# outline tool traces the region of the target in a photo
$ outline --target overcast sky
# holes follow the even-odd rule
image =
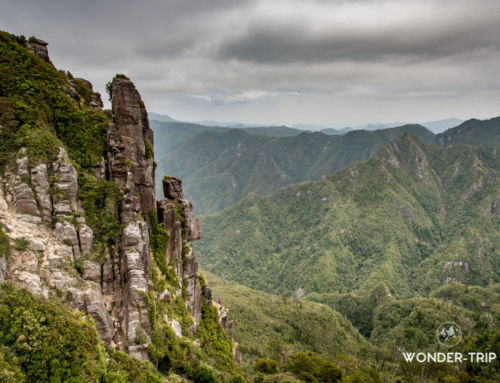
[[[463,118],[486,118],[500,115],[500,0],[494,0],[218,0],[0,0],[0,29],[17,34],[34,35],[49,42],[49,54],[57,68],[71,71],[74,76],[88,78],[103,95],[105,83],[116,73],[125,73],[133,80],[141,93],[149,111],[167,114],[177,119],[190,121],[209,120],[278,124],[306,123],[337,127],[374,122],[425,121],[451,117]]]

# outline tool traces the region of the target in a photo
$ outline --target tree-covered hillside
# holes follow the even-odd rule
[[[304,132],[284,127],[239,129],[235,131],[218,127],[205,127],[200,125],[177,123],[153,124],[159,138],[156,142],[156,148],[159,165],[159,174],[168,174],[184,179],[187,196],[195,203],[197,213],[213,213],[239,201],[249,193],[268,194],[286,186],[301,182],[320,178],[355,161],[368,159],[374,156],[382,146],[406,133],[414,134],[427,144],[433,142],[443,146],[450,146],[462,143],[476,145],[500,143],[500,117],[485,121],[469,120],[456,127],[436,135],[418,125],[406,125],[401,127],[371,131],[360,130],[337,136],[325,135],[318,132]],[[254,134],[268,137],[253,137]]]
[[[278,296],[250,289],[234,282],[224,280],[210,273],[205,273],[206,277],[214,291],[214,295],[229,309],[230,316],[235,320],[233,335],[240,345],[240,349],[243,353],[245,365],[251,365],[259,358],[270,357],[270,349],[273,343],[281,343],[289,352],[310,351],[316,352],[325,357],[331,357],[342,353],[355,356],[360,354],[362,348],[369,348],[368,342],[363,338],[347,319],[327,305],[319,304],[308,301],[298,292],[294,297],[288,296]]]
[[[383,145],[407,133],[415,134],[426,142],[433,142],[434,135],[421,126],[414,125],[400,127],[372,132],[364,131],[354,131],[337,137],[317,132],[305,132],[291,137],[272,137],[248,134],[246,129],[217,132],[205,131],[189,139],[173,151],[169,152],[159,160],[159,172],[182,178],[187,195],[194,203],[199,214],[216,212],[240,200],[249,193],[268,194],[280,188],[304,181],[321,178],[341,168],[354,161],[371,158]],[[161,142],[157,140],[156,147],[161,146]]]
[[[440,134],[436,135],[436,143],[442,146],[449,146],[461,144],[477,145],[494,144],[500,144],[500,117],[496,117],[488,120],[482,120],[474,119],[468,120],[459,125]]]
[[[453,351],[465,353],[474,350],[500,351],[498,341],[500,334],[500,294],[499,283],[485,288],[468,286],[455,282],[433,291],[429,297],[406,298],[393,296],[382,283],[369,292],[360,294],[313,293],[303,297],[300,290],[294,292],[293,296],[279,296],[251,289],[208,273],[207,277],[214,291],[236,321],[233,332],[244,358],[244,368],[258,379],[264,371],[266,381],[279,381],[286,378],[290,361],[295,361],[299,355],[315,353],[320,357],[333,361],[343,374],[341,382],[391,382],[399,380],[405,382],[496,382],[500,376],[500,363],[484,364],[408,363],[403,360],[402,352],[445,352],[449,350],[438,344],[436,330],[442,322],[453,321],[461,327],[463,340]]]
[[[208,270],[253,288],[276,293],[290,293],[301,286],[308,292],[366,292],[383,281],[394,295],[407,296],[426,293],[438,287],[454,281],[475,285],[486,286],[499,280],[498,270],[500,266],[499,196],[500,157],[496,146],[443,148],[423,143],[413,135],[407,135],[383,147],[376,157],[368,161],[357,162],[321,180],[294,185],[267,196],[250,195],[241,202],[214,215],[205,217],[200,221],[204,235],[198,246],[202,266]]]

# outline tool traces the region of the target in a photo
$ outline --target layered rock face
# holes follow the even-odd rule
[[[191,309],[195,324],[191,330],[195,332],[201,318],[201,298],[202,300],[201,288],[198,276],[198,264],[191,245],[191,242],[200,238],[201,236],[198,220],[193,217],[192,204],[188,201],[183,199],[182,180],[172,177],[165,177],[163,180],[163,187],[165,198],[157,203],[159,222],[165,226],[170,237],[166,252],[167,263],[175,264],[175,272],[180,284],[179,289],[186,288],[187,298],[187,304]]]
[[[124,227],[122,235],[110,252],[103,267],[108,271],[105,277],[105,293],[113,295],[117,288],[121,288],[122,299],[116,307],[114,316],[120,319],[117,341],[132,355],[147,360],[147,344],[135,344],[139,327],[148,334],[152,331],[144,299],[149,287],[150,253],[150,241],[151,227],[148,215],[155,213],[153,153],[152,154],[153,134],[149,127],[146,111],[139,94],[132,82],[127,79],[115,78],[112,87],[112,104],[113,120],[108,129],[107,138],[108,153],[107,166],[109,179],[119,184],[124,193],[121,208],[120,222]]]
[[[30,41],[26,42],[25,46],[30,52],[39,57],[43,60],[49,63],[51,63],[49,56],[47,47],[48,43],[42,40],[38,39],[30,39]]]
[[[108,346],[123,350],[134,356],[144,360],[148,359],[147,349],[150,342],[151,326],[145,298],[154,290],[150,275],[152,226],[151,217],[157,217],[170,236],[165,254],[167,264],[174,266],[179,286],[173,286],[176,296],[184,299],[195,323],[190,329],[182,329],[178,321],[171,317],[170,325],[179,336],[186,330],[196,333],[202,314],[202,298],[211,304],[211,293],[206,285],[202,294],[196,259],[190,243],[200,237],[199,225],[193,215],[191,203],[183,199],[182,184],[177,178],[164,179],[165,199],[157,202],[155,198],[153,140],[153,133],[149,127],[146,110],[140,96],[133,83],[125,77],[117,76],[112,82],[112,119],[107,132],[107,156],[94,166],[93,171],[96,180],[104,180],[118,184],[123,196],[119,210],[119,223],[123,229],[107,242],[105,249],[96,249],[93,230],[87,224],[82,202],[79,198],[78,174],[65,149],[60,147],[56,160],[48,163],[29,157],[25,149],[20,150],[0,181],[0,221],[12,244],[12,252],[8,260],[4,255],[0,260],[0,281],[11,280],[35,293],[47,296],[58,295],[73,307],[91,315],[102,338]],[[167,290],[165,294],[174,294]]]

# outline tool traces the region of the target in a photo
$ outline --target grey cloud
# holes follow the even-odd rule
[[[403,60],[410,62],[421,60],[438,59],[486,49],[499,53],[500,45],[496,36],[500,36],[500,16],[487,16],[483,18],[471,15],[469,20],[455,19],[449,24],[435,17],[404,26],[356,29],[358,25],[354,22],[352,27],[342,27],[319,33],[315,29],[314,20],[303,20],[298,24],[294,22],[258,21],[250,24],[248,28],[233,37],[221,42],[217,52],[218,58],[224,60],[233,59],[255,63],[284,64],[292,62],[300,62],[304,63],[349,61],[360,62],[373,62]],[[500,15],[500,2],[494,9],[494,15]]]
[[[335,119],[339,121],[362,115],[370,122],[376,120],[411,120],[402,116],[416,113],[411,106],[415,99],[435,114],[421,119],[449,118],[455,104],[457,111],[496,110],[500,80],[497,69],[500,62],[500,2],[493,0],[470,1],[466,0],[210,0],[2,0],[0,28],[16,34],[35,35],[48,41],[51,57],[57,67],[88,78],[102,94],[105,84],[117,72],[126,73],[135,81],[149,109],[188,119],[253,120],[250,122],[322,122]],[[401,110],[401,115],[390,117],[396,110]]]

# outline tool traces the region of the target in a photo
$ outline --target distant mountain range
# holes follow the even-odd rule
[[[395,122],[391,123],[373,123],[360,125],[338,129],[315,124],[292,124],[289,128],[299,131],[320,131],[326,134],[333,135],[344,134],[353,130],[367,130],[371,131],[391,128],[416,123],[414,122]],[[208,120],[197,122],[186,122],[188,123],[210,127],[223,127],[239,129],[256,128],[268,128],[287,127],[283,125],[279,126],[265,124],[247,124],[239,122],[224,122]],[[435,121],[421,122],[418,123],[434,133],[441,133],[448,129],[455,127],[464,122],[464,120],[453,118],[448,118]],[[162,122],[181,122],[167,115],[148,112],[150,120],[154,120]],[[265,135],[273,135],[269,133]]]
[[[280,188],[301,182],[323,177],[353,161],[370,158],[385,144],[407,133],[413,133],[426,142],[434,142],[434,135],[423,127],[416,125],[412,125],[377,131],[355,131],[342,135],[331,136],[318,132],[301,132],[300,134],[286,137],[276,137],[252,134],[250,129],[212,130],[204,130],[198,134],[193,133],[205,128],[183,126],[184,133],[188,127],[193,135],[171,151],[162,154],[162,137],[168,135],[169,128],[165,125],[152,124],[156,139],[155,144],[158,161],[158,183],[163,174],[179,177],[183,179],[186,196],[194,202],[197,214],[215,212],[237,202],[249,193],[268,194]],[[171,144],[173,140],[165,140]]]
[[[234,129],[183,123],[168,123],[150,122],[156,136],[155,149],[159,168],[157,173],[159,183],[163,174],[181,177],[184,182],[186,195],[194,202],[197,214],[212,213],[237,202],[251,192],[259,194],[269,194],[283,187],[301,182],[320,178],[354,161],[370,159],[385,144],[408,133],[414,134],[424,142],[448,146],[462,142],[474,144],[496,143],[499,137],[500,117],[486,121],[472,120],[463,123],[457,127],[436,135],[419,125],[406,125],[399,127],[372,131],[362,130],[352,131],[342,135],[327,135],[321,132],[303,132],[285,127]]]

